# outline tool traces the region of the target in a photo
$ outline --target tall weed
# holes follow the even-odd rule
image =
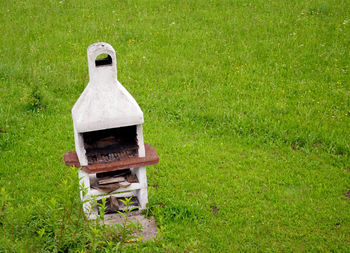
[[[30,250],[45,252],[69,252],[74,251],[103,252],[118,251],[129,242],[140,242],[141,238],[136,238],[133,234],[139,232],[141,228],[138,224],[129,221],[129,214],[133,209],[130,205],[132,204],[131,199],[127,199],[123,202],[128,208],[124,213],[120,212],[124,219],[122,224],[110,225],[106,225],[104,213],[106,200],[102,201],[100,208],[100,216],[95,220],[89,220],[83,211],[82,207],[82,203],[78,196],[79,187],[75,169],[72,169],[70,175],[62,181],[61,192],[55,196],[48,200],[36,199],[32,199],[32,205],[35,206],[24,220],[22,224],[12,224],[12,217],[17,214],[21,206],[14,206],[8,194],[3,187],[0,193],[1,208],[0,209],[0,221],[3,228],[3,234],[11,234],[11,241],[18,240],[26,240]],[[0,243],[4,246],[3,251],[14,251],[18,250],[15,244]],[[32,245],[41,245],[40,248],[31,248]]]

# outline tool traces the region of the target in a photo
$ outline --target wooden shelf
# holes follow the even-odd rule
[[[130,168],[134,168],[146,166],[156,164],[160,161],[156,151],[154,147],[145,143],[145,157],[133,157],[120,160],[102,163],[96,163],[86,166],[82,166],[82,170],[89,174],[119,170]],[[65,153],[64,158],[65,164],[68,166],[74,166],[78,168],[81,168],[76,152],[73,151]]]

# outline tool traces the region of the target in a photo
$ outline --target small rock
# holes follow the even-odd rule
[[[349,191],[344,195],[349,198],[350,198],[350,191]]]
[[[210,208],[211,208],[213,213],[215,214],[218,213],[219,209],[215,206],[210,206]]]

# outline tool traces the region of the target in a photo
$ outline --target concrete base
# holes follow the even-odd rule
[[[85,189],[87,194],[83,195],[83,190],[80,191],[80,196],[82,201],[84,201],[83,205],[83,209],[86,214],[89,215],[89,219],[95,219],[97,215],[97,209],[92,207],[95,204],[90,202],[93,200],[97,200],[111,196],[124,198],[127,197],[136,196],[138,200],[140,210],[145,209],[148,202],[147,180],[146,171],[146,167],[141,167],[137,168],[131,168],[132,172],[137,176],[139,183],[131,183],[129,187],[125,188],[120,188],[108,194],[97,190],[90,187],[90,183],[96,175],[94,174],[89,174],[82,170],[78,171],[81,189]]]
[[[134,222],[138,222],[143,226],[142,233],[140,233],[133,235],[137,237],[138,237],[142,234],[143,238],[143,242],[144,241],[150,240],[156,237],[158,231],[157,230],[156,222],[153,216],[148,219],[138,211],[134,211],[130,213],[129,220]],[[105,223],[106,225],[115,224],[122,224],[123,220],[123,219],[120,214],[108,214],[106,215],[105,216]]]

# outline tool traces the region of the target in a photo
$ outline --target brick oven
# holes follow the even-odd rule
[[[85,196],[81,191],[81,197],[84,202],[84,211],[90,214],[90,218],[99,213],[88,200],[107,197],[111,212],[120,210],[121,202],[117,200],[123,197],[134,196],[134,202],[143,210],[148,200],[147,189],[146,165],[158,163],[158,157],[154,147],[144,143],[142,128],[144,121],[143,113],[136,101],[117,79],[116,53],[112,46],[104,42],[100,42],[90,45],[87,50],[89,73],[89,83],[73,107],[72,112],[75,146],[76,151],[65,153],[65,161],[67,165],[81,168],[79,172],[80,184],[88,191]]]

